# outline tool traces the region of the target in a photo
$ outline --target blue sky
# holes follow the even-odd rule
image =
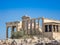
[[[5,39],[6,35],[5,36],[6,32],[6,24],[4,23],[12,21],[18,21],[16,20],[20,21],[22,16],[27,14],[29,16],[33,18],[42,17],[55,19],[60,20],[60,0],[0,0],[0,39]]]

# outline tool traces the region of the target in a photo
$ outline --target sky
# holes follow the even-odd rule
[[[16,21],[21,21],[21,17],[25,15],[30,16],[32,18],[36,18],[41,17],[50,18],[58,20],[60,20],[60,0],[0,0],[0,39],[6,39],[6,22],[10,22],[13,21],[11,22]]]

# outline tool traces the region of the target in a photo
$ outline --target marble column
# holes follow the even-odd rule
[[[27,28],[27,35],[28,33],[28,19],[27,22],[27,26],[26,24]]]
[[[14,32],[14,28],[16,27],[12,26],[11,29],[12,27],[12,32]]]
[[[16,28],[16,31],[20,31],[21,30],[17,27],[19,27],[18,24],[17,24],[15,28]]]
[[[52,27],[52,33],[54,29],[53,28],[53,24]]]
[[[22,20],[22,27],[24,31],[25,29],[25,20]]]
[[[11,35],[12,35],[14,31],[14,27],[12,25],[11,27]]]
[[[26,35],[27,33],[27,20],[25,20],[24,25],[24,31]]]
[[[39,20],[41,19],[38,19],[38,31],[39,29]]]
[[[49,25],[47,25],[47,29],[49,33]]]
[[[30,33],[32,36],[32,18],[30,21]]]
[[[36,19],[34,19],[34,34],[36,34]]]
[[[27,30],[27,25],[26,27],[27,23],[27,20],[25,20],[25,22],[24,29]]]
[[[41,18],[42,22],[42,34],[43,32],[44,34],[45,30],[44,26],[45,28],[44,23],[44,18],[45,17]]]
[[[60,24],[59,26],[59,33],[60,31]]]
[[[57,33],[59,30],[58,29],[58,25],[56,25]]]
[[[38,17],[37,21],[38,25],[36,26],[38,26],[37,30],[37,34],[41,33],[39,31],[40,26],[39,28],[39,23],[40,19]]]
[[[58,30],[60,33],[60,26],[58,24]]]
[[[24,36],[25,34],[25,30],[26,32],[25,27],[25,20],[22,20],[22,28],[24,31]]]
[[[8,27],[6,27],[6,39],[8,39]]]

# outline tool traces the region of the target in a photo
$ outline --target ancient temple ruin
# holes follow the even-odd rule
[[[41,34],[49,38],[50,39],[60,39],[60,35],[59,37],[60,33],[60,21],[58,20],[54,20],[41,17],[37,18],[32,18],[31,20],[31,18],[27,16],[23,16],[22,19],[22,21],[9,22],[6,23],[6,38],[8,38],[8,28],[11,27],[11,32],[15,30],[13,29],[16,28],[16,31],[20,31],[20,29],[21,29],[25,30],[25,34],[28,34],[29,35],[33,33],[34,31],[35,33],[36,34],[41,35],[39,34],[43,33]],[[40,25],[40,20],[42,20],[42,24],[41,22],[42,25]],[[38,31],[42,31],[41,33]],[[38,34],[38,32],[39,32],[39,33]]]

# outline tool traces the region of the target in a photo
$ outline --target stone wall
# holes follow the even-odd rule
[[[60,40],[60,32],[56,33],[58,32],[53,32],[53,38],[56,40]]]
[[[50,39],[53,39],[53,33],[51,32],[44,32],[44,34],[43,32],[44,36]]]

